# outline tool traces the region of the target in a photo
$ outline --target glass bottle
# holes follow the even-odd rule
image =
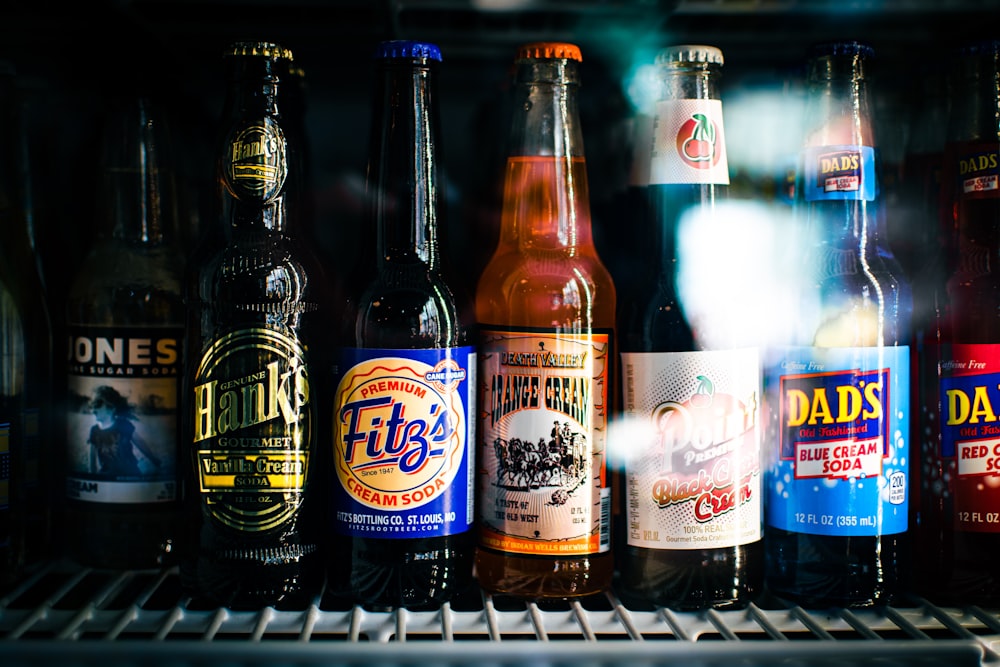
[[[7,338],[5,362],[9,362],[4,394],[19,396],[20,404],[9,442],[15,459],[14,477],[10,480],[16,512],[24,532],[23,542],[25,565],[36,565],[55,553],[52,544],[54,453],[51,440],[58,434],[54,428],[53,391],[52,323],[49,307],[49,295],[44,283],[39,260],[33,241],[34,199],[30,169],[25,105],[13,63],[0,61],[0,199],[0,261],[5,265],[7,294]]]
[[[996,260],[1000,251],[1000,123],[1000,42],[990,41],[963,46],[956,61],[953,103],[949,116],[943,175],[943,191],[949,226],[955,232],[954,257],[945,285],[948,320],[939,339],[927,344],[927,374],[934,370],[935,390],[924,399],[925,417],[932,418],[925,428],[931,436],[922,453],[922,482],[920,500],[918,591],[940,604],[996,605],[1000,600],[1000,578],[995,571],[995,555],[1000,545],[1000,460],[996,453],[998,411],[1000,407],[1000,272]]]
[[[82,263],[66,297],[66,324],[68,335],[65,460],[66,474],[65,541],[68,556],[93,567],[148,568],[172,562],[177,535],[181,495],[179,480],[180,394],[184,316],[181,283],[183,256],[173,237],[177,212],[170,134],[159,108],[149,96],[140,93],[115,100],[105,120],[102,180],[98,205],[99,235]]]
[[[0,588],[14,584],[24,573],[26,558],[24,507],[25,449],[21,421],[25,375],[25,322],[16,299],[14,289],[17,283],[7,268],[7,262],[0,262]]]
[[[645,292],[633,295],[644,307],[635,333],[622,336],[623,429],[614,436],[628,438],[620,445],[626,484],[624,491],[625,524],[616,551],[619,572],[615,588],[623,600],[687,609],[743,607],[760,592],[763,586],[762,481],[758,424],[761,386],[759,353],[756,347],[711,331],[715,318],[702,311],[699,324],[690,321],[696,311],[706,310],[710,304],[687,310],[679,290],[680,236],[690,225],[723,229],[717,203],[725,197],[729,176],[719,84],[724,55],[716,46],[680,45],[663,49],[656,58],[661,84],[649,169],[649,192],[657,276]],[[714,268],[714,278],[726,284],[748,279],[732,267]]]
[[[411,607],[443,603],[471,584],[475,542],[472,481],[475,439],[475,354],[467,323],[462,322],[454,295],[442,272],[439,233],[445,204],[439,173],[439,124],[434,87],[442,52],[434,43],[396,40],[379,43],[375,56],[377,73],[367,181],[369,242],[372,261],[347,314],[345,344],[339,351],[339,378],[334,401],[332,540],[327,572],[333,588],[369,607]]]
[[[809,57],[803,148],[796,191],[796,213],[805,229],[798,338],[788,348],[776,349],[765,365],[765,400],[767,407],[765,534],[767,557],[766,584],[777,597],[809,607],[860,607],[890,603],[905,590],[907,571],[910,444],[909,440],[911,291],[887,245],[879,188],[877,144],[873,132],[870,80],[873,48],[858,42],[836,42],[816,46]]]
[[[235,608],[258,608],[268,605],[300,605],[311,601],[323,581],[318,526],[322,504],[313,483],[321,457],[317,447],[325,432],[319,405],[327,395],[330,369],[325,343],[332,321],[326,276],[298,220],[300,188],[294,133],[285,133],[285,104],[292,52],[272,42],[236,42],[225,53],[227,85],[217,163],[217,217],[194,251],[186,281],[188,352],[185,419],[186,467],[189,473],[186,550],[181,562],[181,582],[196,598]]]
[[[480,438],[477,491],[480,530],[476,560],[477,579],[486,591],[528,598],[571,598],[608,589],[613,573],[610,531],[611,496],[606,458],[607,425],[612,404],[615,351],[615,289],[609,273],[596,253],[592,236],[586,166],[578,106],[581,52],[575,44],[544,42],[524,45],[517,52],[511,129],[499,243],[477,282],[475,304],[479,335]]]

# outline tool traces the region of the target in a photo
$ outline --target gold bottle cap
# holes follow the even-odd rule
[[[283,59],[290,62],[294,60],[291,50],[273,42],[259,41],[241,41],[232,44],[226,54],[230,56],[243,56],[271,58],[276,60]]]
[[[533,59],[565,59],[578,61],[582,61],[582,54],[580,48],[574,44],[562,42],[536,42],[523,45],[518,49],[516,60]]]

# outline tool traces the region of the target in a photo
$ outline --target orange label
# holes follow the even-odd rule
[[[506,331],[486,328],[482,332],[479,376],[482,400],[480,404],[481,457],[478,472],[480,542],[483,546],[513,553],[541,555],[564,555],[598,553],[610,550],[610,494],[607,483],[605,446],[607,426],[610,334],[569,335],[550,331]]]

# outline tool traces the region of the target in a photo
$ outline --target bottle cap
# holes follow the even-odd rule
[[[523,45],[518,49],[516,60],[535,59],[565,59],[578,61],[582,61],[582,54],[580,48],[574,44],[562,42],[535,42]]]
[[[405,58],[409,59],[416,58],[423,58],[438,61],[443,61],[440,49],[436,44],[425,42],[409,40],[388,40],[382,42],[377,46],[374,57],[378,59]]]
[[[225,55],[230,56],[239,56],[262,57],[276,60],[283,59],[290,62],[294,59],[291,50],[273,42],[257,41],[240,41],[232,44],[229,48]]]
[[[814,45],[811,50],[811,57],[836,56],[858,56],[871,59],[874,55],[874,49],[869,43],[858,41],[832,41]]]
[[[714,46],[691,44],[682,44],[667,47],[659,51],[655,60],[656,64],[663,65],[674,63],[706,63],[723,65],[724,60],[722,50]]]

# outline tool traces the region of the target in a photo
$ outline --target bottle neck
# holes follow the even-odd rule
[[[805,120],[804,146],[799,187],[812,229],[822,243],[852,248],[855,253],[870,254],[877,248],[884,251],[885,230],[880,208],[880,165],[875,137],[871,101],[863,58],[855,54],[818,57],[811,62]]]
[[[576,61],[556,59],[522,62],[518,64],[513,102],[515,111],[510,135],[500,242],[523,250],[563,250],[592,245],[588,187],[578,103],[578,70]]]
[[[157,110],[147,98],[138,97],[128,101],[111,113],[106,124],[104,139],[104,178],[101,200],[108,232],[112,238],[134,244],[157,245],[165,243],[172,238],[176,222],[174,179],[171,159],[168,153],[170,144],[167,129]]]
[[[672,282],[677,258],[677,238],[680,221],[689,215],[713,212],[717,200],[721,199],[729,181],[728,163],[724,137],[722,106],[718,80],[721,73],[721,64],[701,62],[672,62],[659,66],[658,95],[655,137],[651,143],[649,176],[650,199],[656,218],[650,241],[658,249],[660,281],[666,283]]]
[[[290,145],[280,108],[282,79],[288,75],[285,61],[254,57],[231,56],[229,64],[229,86],[224,107],[224,133],[218,161],[218,179],[223,219],[231,230],[271,232],[289,230],[291,217],[290,210],[298,183],[297,161],[291,153],[298,148]]]
[[[805,146],[858,145],[875,146],[870,95],[863,60],[855,56],[831,56],[817,59],[811,64],[807,106],[805,116],[806,129]]]
[[[437,160],[438,119],[434,99],[434,62],[421,59],[390,59],[379,61],[373,128],[367,177],[369,218],[374,221],[377,237],[377,262],[382,263],[409,264],[422,263],[435,270],[440,266],[437,215],[441,207]]]
[[[952,109],[949,115],[948,128],[948,143],[996,143],[1000,137],[1000,68],[996,51],[962,58],[959,69],[961,76],[953,93]]]
[[[659,95],[659,100],[720,100],[718,79],[721,71],[721,66],[714,63],[686,62],[660,66]]]

